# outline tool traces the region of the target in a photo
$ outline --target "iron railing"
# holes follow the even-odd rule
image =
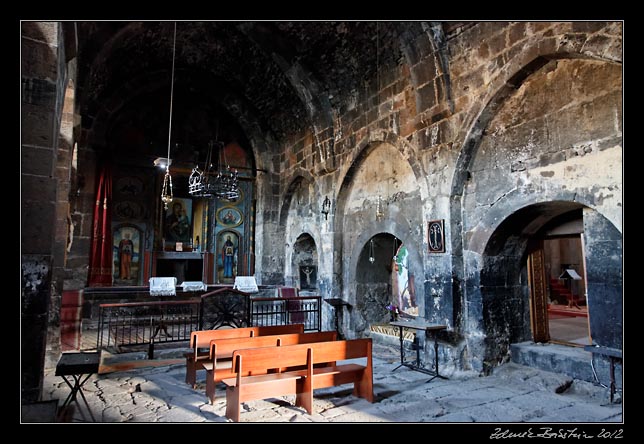
[[[191,332],[198,329],[200,300],[191,300],[187,301],[164,301],[109,304],[101,304],[97,340],[97,350],[110,346],[118,348],[124,346],[149,345],[149,356],[153,357],[154,343],[160,343],[189,341]]]
[[[225,326],[232,327],[304,324],[304,331],[321,331],[321,296],[310,296],[290,298],[252,298],[246,293],[229,289],[221,289],[205,294],[198,300],[101,304],[97,337],[97,350],[113,346],[118,352],[122,346],[149,345],[148,354],[151,360],[154,355],[154,344],[163,343],[189,341],[191,332],[198,330],[218,329]]]
[[[256,298],[250,299],[250,325],[255,326],[284,325],[303,323],[305,331],[321,331],[321,297],[317,296],[304,296],[306,297],[284,298]]]

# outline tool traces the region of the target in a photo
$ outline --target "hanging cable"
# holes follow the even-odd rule
[[[176,37],[177,25],[175,21],[174,26],[173,45],[172,60],[171,81],[170,102],[169,123],[166,168],[162,189],[161,199],[164,204],[164,209],[168,210],[168,204],[173,201],[173,190],[172,179],[170,173],[170,167],[171,161],[170,156],[171,140],[173,105],[174,76],[175,70]]]
[[[174,84],[175,64],[176,42],[176,33],[177,25],[175,21],[174,25],[173,48],[172,62],[171,79],[170,105],[169,120],[168,143],[167,160],[168,158],[167,171],[169,171],[170,163],[170,157],[171,135],[172,127],[173,105],[173,96]]]

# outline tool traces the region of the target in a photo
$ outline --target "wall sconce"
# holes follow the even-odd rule
[[[323,202],[322,206],[321,213],[325,215],[325,220],[328,220],[328,215],[330,211],[331,207],[331,202],[327,195]]]
[[[380,195],[377,196],[376,209],[376,221],[381,221],[384,219],[384,215],[383,204],[382,199]]]

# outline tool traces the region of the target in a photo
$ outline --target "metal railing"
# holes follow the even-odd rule
[[[97,337],[97,350],[112,346],[119,352],[121,347],[149,345],[148,354],[151,360],[154,355],[154,344],[173,342],[189,341],[191,331],[229,327],[283,325],[303,323],[306,331],[321,331],[321,296],[311,296],[288,298],[251,298],[248,294],[234,290],[216,290],[204,295],[200,299],[180,301],[163,301],[101,304]]]
[[[144,345],[149,344],[149,358],[153,358],[154,343],[160,343],[189,341],[191,331],[198,330],[200,301],[195,299],[190,301],[173,301],[108,304],[101,304],[97,340],[97,348]]]
[[[305,327],[305,331],[321,331],[321,297],[317,296],[304,296],[306,297],[284,298],[254,298],[250,300],[250,325],[255,326],[285,325],[302,323]]]

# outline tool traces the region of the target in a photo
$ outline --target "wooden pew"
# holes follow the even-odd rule
[[[337,338],[337,331],[288,334],[242,338],[219,339],[211,340],[210,345],[210,353],[211,359],[202,362],[202,366],[206,371],[206,394],[211,403],[215,402],[216,383],[226,378],[232,378],[236,376],[232,371],[232,362],[231,358],[235,350],[275,346],[279,346],[310,343],[314,342],[335,341]],[[258,372],[253,372],[253,374],[258,374]]]
[[[374,401],[373,390],[372,347],[371,338],[342,341],[322,342],[275,347],[271,347],[237,350],[233,353],[233,369],[235,377],[222,380],[226,387],[226,416],[236,422],[240,419],[241,402],[296,394],[296,405],[305,408],[308,413],[312,415],[313,405],[313,389],[334,386],[354,382],[354,395],[365,398],[370,402]],[[367,358],[366,366],[350,363],[314,368],[315,363],[346,360],[356,358]],[[268,373],[270,369],[304,366],[305,370],[295,370],[278,373]],[[263,373],[255,376],[254,372]]]
[[[365,398],[369,403],[374,403],[373,383],[372,342],[371,338],[365,338],[351,340],[311,344],[313,348],[313,366],[303,383],[302,391],[299,403],[312,415],[313,403],[313,390],[323,388],[337,386],[349,383],[354,383],[353,396]],[[338,364],[334,362],[346,360],[366,357],[366,365],[351,363]],[[326,365],[322,367],[314,367],[318,364],[326,363],[331,361],[334,365]]]
[[[274,335],[283,333],[287,334],[292,333],[304,333],[304,324],[294,324],[292,325],[264,326],[247,327],[228,329],[210,330],[192,331],[190,338],[190,346],[192,350],[184,355],[186,359],[186,382],[196,389],[196,372],[201,369],[203,362],[213,359],[210,355],[210,341],[215,339],[238,338],[258,336]]]

